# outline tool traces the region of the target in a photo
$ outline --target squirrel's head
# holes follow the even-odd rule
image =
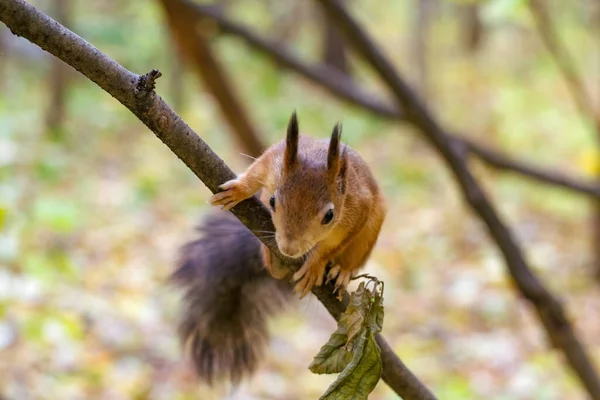
[[[334,127],[326,154],[318,149],[311,151],[305,156],[298,154],[299,130],[297,117],[295,111],[288,124],[283,166],[283,183],[275,192],[270,201],[273,221],[276,229],[276,241],[281,252],[288,257],[296,258],[305,255],[319,242],[325,238],[340,221],[347,182],[348,157],[345,146],[341,148],[340,142],[341,134],[341,124],[337,123]]]

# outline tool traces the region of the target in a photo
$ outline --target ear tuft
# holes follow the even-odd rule
[[[299,135],[299,127],[297,115],[295,109],[288,123],[287,131],[285,152],[284,159],[285,168],[288,169],[292,168],[297,162],[298,145]]]
[[[328,151],[327,166],[328,170],[336,175],[339,168],[339,146],[341,137],[342,127],[341,123],[337,122],[334,127],[332,133],[331,137]]]
[[[348,163],[348,155],[347,150],[348,146],[344,145],[340,159],[339,170],[337,177],[338,183],[338,189],[341,194],[345,194],[346,190]]]

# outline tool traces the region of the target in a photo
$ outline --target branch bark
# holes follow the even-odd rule
[[[161,74],[157,71],[152,71],[143,76],[132,73],[104,54],[98,49],[35,8],[23,0],[3,0],[0,4],[0,19],[15,35],[23,37],[64,61],[80,72],[126,107],[158,137],[214,193],[218,191],[218,185],[236,177],[235,173],[212,150],[154,91],[154,82]],[[405,399],[436,399],[433,395],[408,369],[393,352],[382,336],[378,335],[377,340],[380,346],[383,366],[383,379],[397,393]],[[269,212],[255,196],[238,204],[232,211],[241,222],[253,231],[274,230]],[[347,305],[348,294],[341,303],[332,293],[332,284],[313,289],[315,296],[319,299],[334,318],[338,319]],[[299,267],[298,263],[282,256],[272,242],[262,239],[276,257],[280,258],[284,264],[295,270]]]
[[[503,255],[510,275],[521,295],[531,303],[534,307],[552,345],[562,351],[570,366],[592,398],[596,400],[600,399],[600,381],[593,365],[583,346],[577,337],[559,300],[543,285],[529,268],[521,249],[471,173],[460,151],[441,127],[396,71],[394,67],[378,48],[376,44],[349,14],[339,0],[317,0],[346,35],[349,43],[374,69],[380,77],[388,86],[406,113],[407,122],[417,128],[438,152],[452,172],[468,204],[480,218]]]
[[[286,48],[274,42],[262,38],[251,30],[224,17],[212,8],[184,0],[179,0],[189,4],[189,11],[215,22],[223,33],[234,35],[245,41],[247,44],[271,59],[277,64],[293,71],[323,88],[340,99],[386,119],[404,121],[406,116],[402,109],[391,101],[384,101],[358,87],[349,77],[326,65],[309,65],[296,56]],[[593,183],[555,171],[550,171],[512,159],[473,141],[462,138],[458,135],[448,135],[458,144],[490,166],[502,170],[518,174],[545,184],[561,187],[582,194],[600,198],[600,184]]]

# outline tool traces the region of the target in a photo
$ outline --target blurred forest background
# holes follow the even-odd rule
[[[306,367],[337,325],[315,298],[301,300],[272,322],[272,339],[267,358],[256,375],[233,393],[225,387],[210,389],[198,384],[182,358],[175,330],[178,292],[167,284],[180,245],[191,238],[211,192],[124,107],[94,84],[24,39],[16,38],[0,24],[0,399],[316,399],[335,377],[313,375]],[[207,40],[263,144],[281,139],[291,111],[297,109],[302,131],[326,138],[334,121],[343,120],[345,141],[367,158],[391,205],[380,239],[366,270],[386,281],[384,335],[409,368],[441,399],[585,399],[585,394],[558,352],[549,350],[545,334],[530,307],[516,294],[501,256],[480,222],[467,210],[457,186],[435,152],[413,130],[340,101],[311,82],[277,66],[233,36],[220,35],[214,24],[206,24]],[[544,43],[526,0],[453,1],[447,0],[347,0],[348,8],[365,26],[447,129],[528,163],[592,181],[600,175],[599,133],[595,131],[593,119],[582,115],[553,56]],[[563,299],[574,326],[596,364],[600,365],[600,280],[596,278],[598,242],[593,240],[595,206],[590,196],[492,169],[472,158],[476,175],[524,248],[532,267],[546,285]],[[248,165],[248,145],[241,144],[223,116],[209,85],[176,52],[161,1],[137,0],[38,0],[30,1],[130,70],[142,74],[155,67],[163,73],[156,90],[236,172]],[[230,0],[222,4],[230,18],[244,23],[266,38],[286,46],[309,63],[325,63],[350,75],[353,81],[382,99],[390,98],[368,68],[341,43],[312,1]],[[551,1],[544,3],[562,45],[568,49],[596,115],[600,115],[600,4],[597,0]],[[369,398],[390,399],[397,397],[382,381]]]

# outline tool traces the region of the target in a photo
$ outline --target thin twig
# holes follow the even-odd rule
[[[150,92],[155,89],[156,80],[162,77],[162,73],[158,69],[154,69],[139,78],[137,87],[138,91],[138,95],[145,96]]]
[[[548,11],[542,0],[528,0],[529,8],[537,27],[538,32],[544,44],[552,56],[567,84],[568,89],[579,110],[581,115],[584,120],[589,120],[592,124],[596,124],[600,123],[595,113],[592,99],[586,90],[583,80],[577,70],[575,64],[566,47],[562,45]],[[595,125],[595,132],[600,141],[600,125]]]
[[[407,118],[400,108],[391,101],[384,101],[360,88],[349,78],[335,69],[324,65],[311,65],[306,63],[286,48],[274,42],[262,38],[250,29],[232,21],[224,17],[211,7],[193,3],[188,0],[179,0],[189,4],[189,10],[213,21],[218,25],[220,32],[233,35],[242,39],[250,46],[271,59],[279,65],[294,71],[310,81],[317,84],[342,100],[360,107],[386,119],[403,121]],[[458,135],[449,136],[467,148],[471,154],[479,158],[491,167],[515,173],[542,183],[565,188],[583,194],[600,198],[600,185],[556,171],[546,170],[521,161],[514,160],[482,145],[463,138]]]
[[[138,96],[137,86],[141,77],[129,71],[74,33],[64,27],[23,0],[1,0],[0,5],[0,21],[4,22],[14,34],[25,38],[72,66],[111,95],[126,107],[135,115],[188,166],[213,193],[218,192],[218,185],[228,180],[235,178],[235,174],[218,156],[154,91],[148,92],[146,96]],[[436,399],[399,359],[381,335],[377,335],[376,339],[381,351],[384,381],[395,383],[390,386],[406,399]],[[269,212],[257,198],[253,197],[238,204],[232,211],[237,218],[252,231],[274,231]],[[347,293],[341,303],[332,292],[333,286],[330,284],[315,288],[313,292],[334,318],[338,319],[347,306],[348,298]],[[271,249],[271,253],[291,268],[295,269],[299,267],[298,262],[283,257],[273,242],[263,238],[263,242]]]
[[[600,381],[593,365],[583,346],[577,337],[561,304],[549,290],[545,288],[528,266],[523,253],[512,234],[482,190],[470,171],[461,153],[427,109],[400,76],[390,61],[385,57],[376,44],[350,15],[339,0],[317,0],[346,35],[350,44],[373,68],[387,85],[405,111],[409,123],[419,130],[438,152],[452,172],[468,204],[485,224],[491,236],[502,253],[510,275],[522,296],[534,306],[553,346],[561,350],[568,361],[570,366],[593,399],[600,400]]]
[[[463,138],[462,142],[472,154],[475,154],[487,164],[499,170],[503,170],[516,173],[537,180],[538,182],[550,184],[593,196],[600,199],[600,184],[596,184],[563,174],[557,171],[551,171],[536,167],[523,162],[517,161],[499,154],[475,142]]]
[[[543,0],[529,0],[529,8],[537,27],[538,33],[542,41],[552,56],[567,85],[567,87],[574,101],[583,121],[591,124],[593,132],[600,145],[600,114],[596,114],[591,96],[587,91],[585,87],[584,81],[578,72],[575,63],[566,47],[561,42],[555,26],[552,21],[550,14]],[[597,245],[600,241],[600,202],[595,202],[595,207],[594,214],[591,219],[593,232],[591,241],[597,278],[600,282],[600,246]]]

